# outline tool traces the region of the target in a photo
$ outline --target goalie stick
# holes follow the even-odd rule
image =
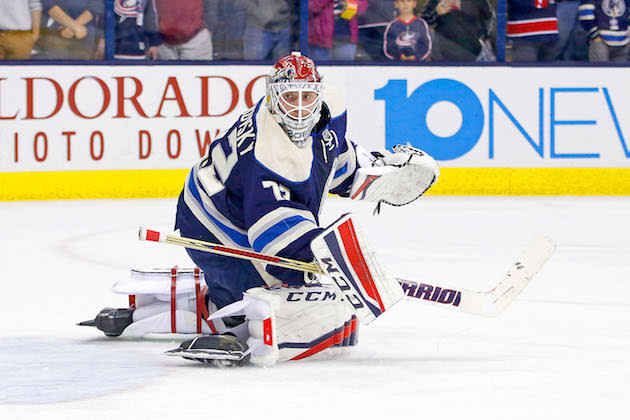
[[[516,260],[511,264],[503,278],[490,290],[486,292],[473,291],[464,289],[458,290],[424,284],[402,279],[397,279],[405,292],[406,297],[425,301],[438,303],[458,308],[460,311],[472,314],[488,316],[496,316],[505,311],[520,294],[555,251],[556,245],[550,238],[544,235],[540,235],[534,239]]]
[[[517,259],[511,264],[503,278],[499,281],[495,287],[486,292],[450,288],[411,281],[404,279],[397,279],[403,289],[408,300],[419,302],[431,302],[455,308],[463,312],[477,315],[490,316],[497,316],[509,307],[551,256],[555,250],[556,245],[549,237],[542,235],[534,239]],[[282,257],[273,256],[225,246],[204,241],[167,234],[152,230],[140,228],[138,239],[142,240],[167,243],[197,250],[254,261],[258,261],[286,268],[319,274],[324,274],[318,265]]]

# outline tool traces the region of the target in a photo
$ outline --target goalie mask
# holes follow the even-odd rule
[[[300,146],[307,140],[313,128],[319,120],[322,103],[322,88],[321,77],[313,61],[297,52],[293,52],[292,54],[281,59],[275,63],[271,72],[267,78],[267,104],[271,112],[293,142]]]

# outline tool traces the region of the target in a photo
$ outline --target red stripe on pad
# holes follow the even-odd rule
[[[177,279],[178,267],[176,264],[171,270],[171,332],[176,334],[176,287]]]
[[[196,298],[196,330],[199,335],[202,331],[202,322],[201,324],[202,316],[202,308],[203,304],[202,300],[203,298],[201,294],[200,277],[200,270],[197,266],[194,269],[195,292]]]
[[[368,295],[368,296],[377,301],[383,313],[385,310],[384,306],[364,257],[359,246],[355,230],[351,219],[348,219],[347,221],[341,224],[338,228],[346,253],[352,266]]]
[[[264,344],[271,346],[273,345],[272,327],[272,323],[271,318],[267,318],[263,320],[263,340]]]
[[[342,328],[340,331],[332,335],[332,336],[302,353],[290,359],[291,360],[300,360],[318,353],[324,350],[342,342],[343,340],[344,331]]]
[[[201,333],[201,328],[200,321],[202,317],[205,320],[210,329],[213,334],[217,334],[218,332],[213,322],[206,319],[209,317],[208,309],[206,305],[205,297],[208,291],[208,287],[204,285],[204,287],[197,295],[197,306],[198,332]],[[201,271],[199,267],[194,267],[194,273],[196,289],[198,284],[200,288],[201,281],[200,280],[201,275]]]
[[[343,336],[343,340],[349,339],[350,336],[352,331],[352,322],[351,319],[348,323],[347,321],[347,325],[344,325]]]

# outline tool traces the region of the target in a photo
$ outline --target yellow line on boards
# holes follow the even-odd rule
[[[439,182],[427,193],[433,195],[630,195],[630,168],[442,168]],[[176,197],[181,191],[189,169],[161,169],[159,170],[117,170],[38,172],[0,172],[0,201],[27,200],[126,198],[155,198]]]
[[[176,197],[182,189],[189,170],[162,170],[107,170],[85,171],[41,172],[26,172],[0,173],[0,200],[37,200],[70,199],[123,198],[149,198]]]
[[[630,195],[630,168],[441,168],[442,173],[438,182],[429,192],[435,195]]]

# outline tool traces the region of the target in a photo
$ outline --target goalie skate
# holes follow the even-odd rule
[[[221,335],[207,335],[199,336],[181,343],[179,347],[165,352],[169,356],[179,356],[187,359],[209,364],[220,367],[239,366],[246,364],[249,359],[249,351],[247,346],[238,341],[236,337],[227,334]]]

